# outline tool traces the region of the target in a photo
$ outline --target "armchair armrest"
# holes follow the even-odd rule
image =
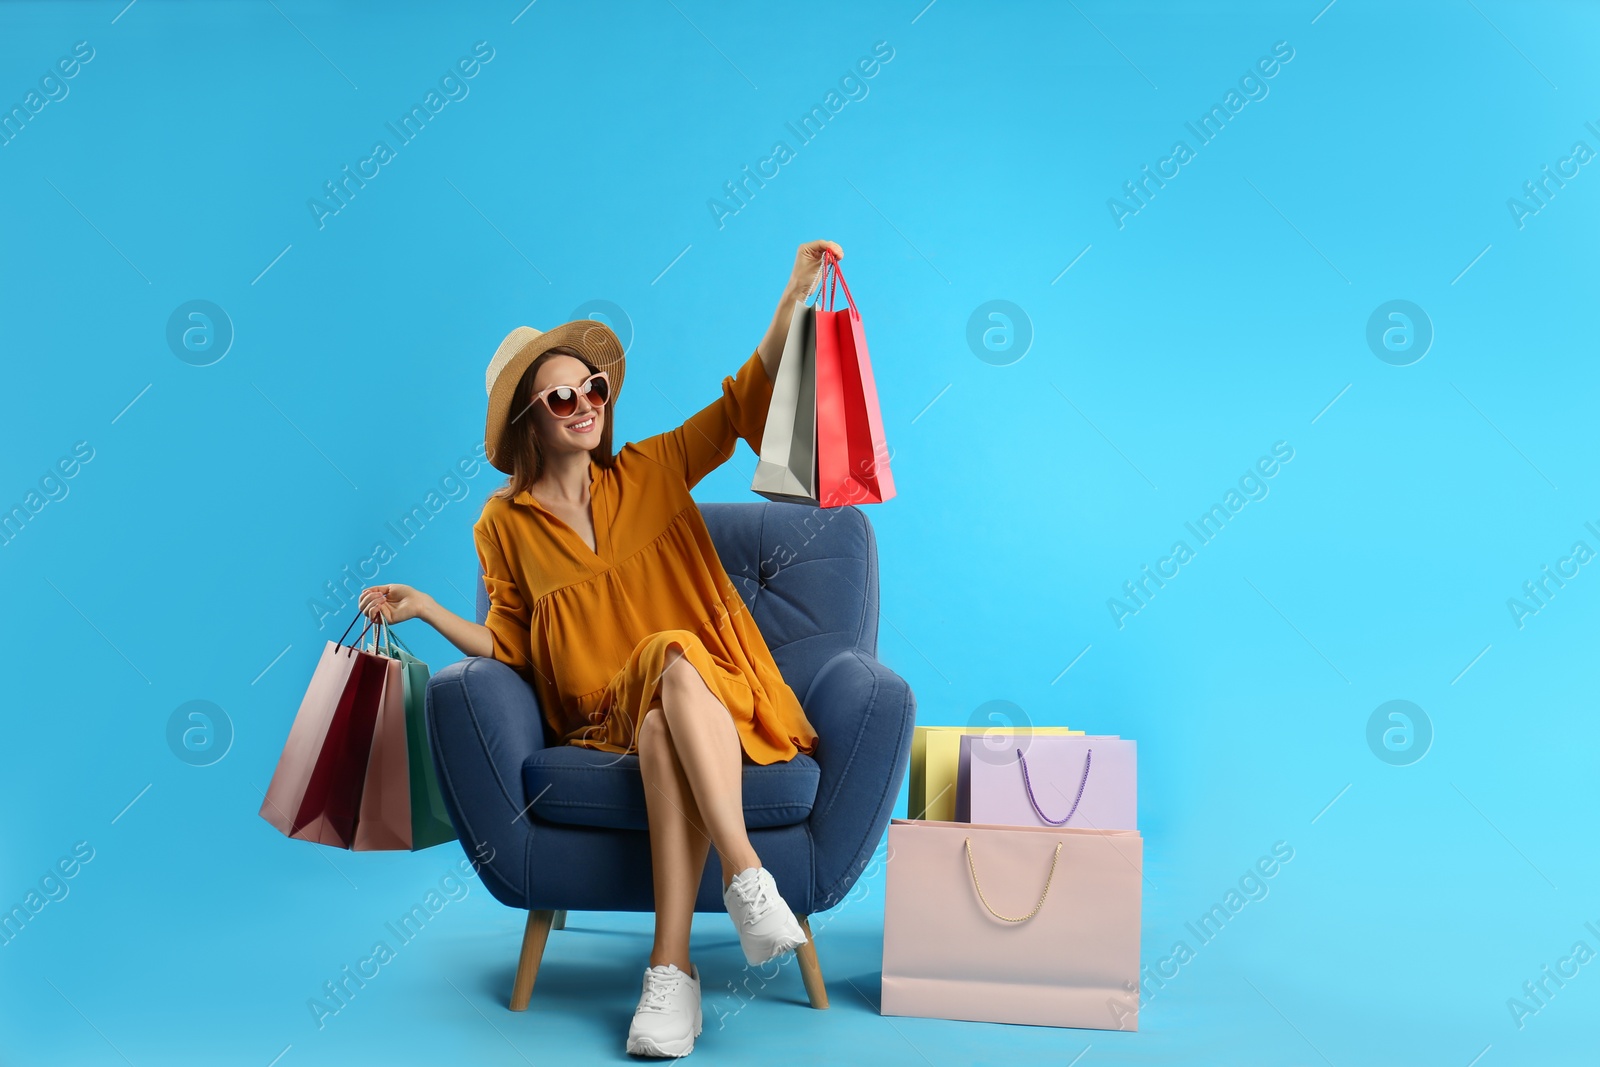
[[[466,855],[479,864],[479,873],[492,895],[508,906],[524,908],[533,837],[522,773],[526,759],[544,747],[543,718],[533,689],[512,668],[490,657],[469,657],[447,665],[429,680],[426,699],[428,734],[443,799]]]
[[[822,770],[810,823],[815,850],[813,899],[815,910],[822,911],[840,902],[861,875],[890,819],[892,808],[907,771],[915,716],[915,699],[908,684],[885,665],[857,648],[838,652],[817,671],[801,703],[819,738],[814,758]]]

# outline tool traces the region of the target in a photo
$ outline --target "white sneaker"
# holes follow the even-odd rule
[[[650,966],[645,972],[641,997],[628,1033],[626,1051],[631,1054],[667,1057],[680,1057],[692,1052],[695,1038],[702,1030],[700,978],[697,967],[691,962],[691,971],[686,973],[673,964]]]
[[[807,936],[792,911],[777,890],[775,879],[765,867],[747,869],[736,874],[723,894],[725,905],[736,927],[747,962],[752,965],[758,965],[807,942]]]

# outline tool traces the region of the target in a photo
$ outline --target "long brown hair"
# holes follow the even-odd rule
[[[592,373],[599,369],[578,352],[568,347],[558,346],[543,353],[528,366],[517,385],[511,407],[512,418],[507,424],[501,444],[511,461],[512,473],[505,484],[490,495],[511,499],[537,482],[544,472],[544,453],[538,437],[531,405],[537,371],[546,360],[557,355],[566,355],[578,359]],[[603,407],[604,423],[600,440],[590,452],[591,457],[604,468],[610,468],[615,462],[612,446],[616,407],[614,394]]]

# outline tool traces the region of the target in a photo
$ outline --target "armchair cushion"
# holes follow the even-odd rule
[[[541,749],[528,758],[523,767],[524,790],[531,801],[531,814],[550,822],[617,829],[648,830],[646,800],[637,754],[621,755],[569,745]],[[787,761],[766,765],[743,765],[742,797],[747,827],[752,829],[785,826],[807,821],[815,801],[821,772],[818,763],[802,752]]]

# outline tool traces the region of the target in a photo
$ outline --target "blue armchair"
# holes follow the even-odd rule
[[[820,736],[815,755],[743,770],[743,802],[751,841],[810,938],[809,915],[837,905],[851,890],[881,838],[908,765],[916,702],[906,682],[877,660],[878,578],[875,538],[865,514],[857,506],[823,509],[786,502],[700,505],[719,557],[756,621],[781,671]],[[500,903],[530,911],[509,1007],[521,1012],[529,1001],[548,932],[561,927],[566,910],[654,911],[646,803],[637,757],[553,744],[533,690],[513,669],[491,658],[469,657],[446,666],[429,680],[426,703],[429,738],[445,803],[464,849],[481,863],[480,878]],[[694,904],[696,912],[723,912],[720,864],[713,849]],[[828,1007],[813,941],[797,953],[803,981],[813,1007]],[[479,573],[477,617],[481,624],[489,607]]]

